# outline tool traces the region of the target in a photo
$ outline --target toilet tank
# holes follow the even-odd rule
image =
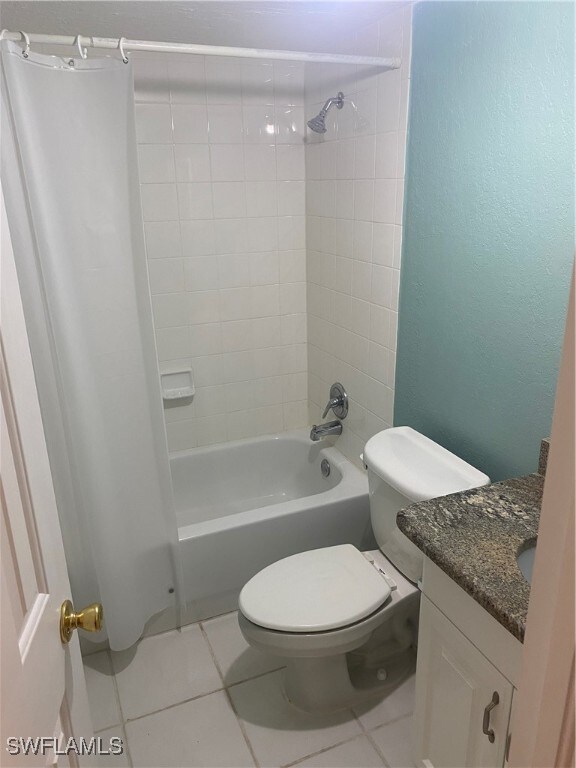
[[[376,434],[366,444],[364,451],[364,462],[368,471],[371,520],[374,534],[379,547],[389,560],[411,581],[416,582],[422,577],[423,554],[396,526],[396,515],[399,510],[415,502],[423,501],[485,485],[490,482],[489,477],[433,441],[409,427],[394,427]]]

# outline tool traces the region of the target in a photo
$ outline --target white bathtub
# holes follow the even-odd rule
[[[310,549],[349,542],[361,549],[376,548],[370,524],[367,477],[335,448],[311,442],[307,430],[244,440],[171,454],[170,460],[179,530],[179,548],[183,570],[184,596],[187,604],[186,621],[193,621],[235,609],[241,587],[260,569],[283,557]],[[322,459],[330,461],[331,472],[327,478],[321,474]]]

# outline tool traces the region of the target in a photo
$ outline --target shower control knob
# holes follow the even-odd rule
[[[330,399],[326,406],[321,418],[325,418],[331,409],[338,419],[345,419],[348,412],[348,396],[342,384],[337,382],[331,386],[330,393]]]
[[[101,630],[103,625],[103,609],[101,603],[94,603],[88,606],[78,613],[74,612],[73,605],[70,600],[65,600],[62,604],[60,611],[60,636],[62,643],[66,644],[70,641],[73,630],[79,628],[89,632],[97,632]]]

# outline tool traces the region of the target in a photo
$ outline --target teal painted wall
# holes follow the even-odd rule
[[[410,425],[488,473],[495,480],[536,471],[540,439],[549,434],[564,327],[574,246],[574,11],[571,3],[539,2],[427,2],[414,8],[411,92],[394,423]]]

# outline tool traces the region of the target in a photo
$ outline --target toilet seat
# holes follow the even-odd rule
[[[344,627],[359,621],[373,613],[386,602],[390,595],[390,587],[384,578],[356,547],[346,544],[299,553],[278,561],[259,572],[244,586],[239,599],[240,612],[253,624],[272,630],[295,633],[323,632]]]

